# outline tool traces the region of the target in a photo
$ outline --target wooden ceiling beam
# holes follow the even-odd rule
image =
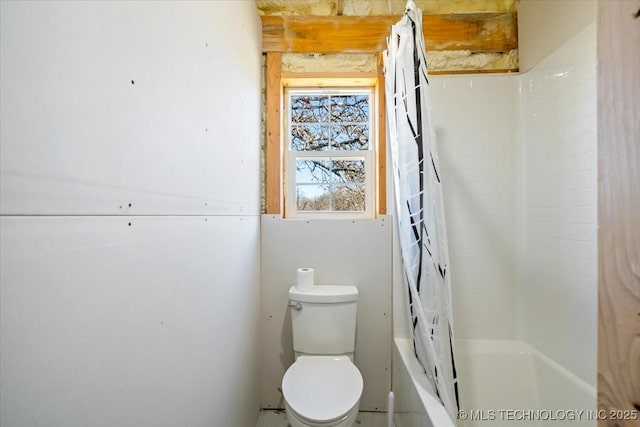
[[[402,17],[389,15],[373,16],[271,16],[263,15],[262,20],[262,44],[263,52],[300,53],[375,53],[386,49],[386,39],[390,31],[390,26],[396,23]],[[468,50],[474,53],[487,52],[507,52],[518,47],[517,32],[517,13],[465,13],[463,14],[423,14],[423,20],[426,48],[431,51],[454,50]]]

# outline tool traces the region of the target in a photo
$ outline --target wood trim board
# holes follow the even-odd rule
[[[386,49],[386,41],[391,26],[402,17],[395,15],[367,16],[272,16],[262,15],[262,52],[303,53],[377,53]],[[518,47],[517,28],[517,13],[507,13],[423,14],[423,23],[426,47],[429,51],[455,50],[468,50],[474,53],[507,52]]]
[[[265,150],[266,174],[265,194],[266,198],[266,214],[281,214],[281,184],[282,180],[281,171],[281,114],[282,94],[281,71],[281,53],[277,52],[267,52],[266,69],[266,146]]]
[[[603,427],[640,426],[640,193],[638,185],[640,181],[640,62],[640,22],[632,17],[638,6],[638,1],[618,1],[600,0],[598,6],[598,165],[599,171],[598,206],[598,406],[600,410],[599,425]]]

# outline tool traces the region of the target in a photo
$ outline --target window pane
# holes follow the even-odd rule
[[[305,125],[293,125],[291,131],[291,150],[296,151],[321,151],[330,149],[329,142],[330,139],[328,125],[312,124],[307,124]]]
[[[329,186],[325,185],[296,185],[296,209],[299,211],[328,211],[330,208],[330,198]]]
[[[375,138],[370,115],[373,98],[372,92],[358,89],[329,87],[325,88],[306,88],[286,89],[290,108],[286,122],[289,141],[287,149],[286,165],[293,170],[285,170],[288,192],[286,196],[287,210],[294,216],[297,211],[300,217],[308,216],[314,217],[332,213],[352,213],[351,217],[359,217],[371,210],[372,176],[365,173],[370,171]]]
[[[369,126],[365,124],[361,125],[336,125],[332,126],[332,141],[333,149],[338,150],[365,150],[369,149]]]
[[[332,121],[343,122],[368,122],[369,112],[369,95],[361,94],[354,95],[334,96],[331,97],[331,113]]]
[[[354,183],[365,183],[365,164],[364,159],[360,160],[333,160],[331,166],[333,182],[349,184]]]
[[[332,197],[333,211],[365,211],[365,189],[364,185],[335,185]]]
[[[294,123],[310,123],[327,122],[329,119],[329,95],[291,95],[291,121]]]
[[[331,162],[319,159],[309,159],[305,160],[296,160],[296,184],[314,183],[329,184],[331,171]]]

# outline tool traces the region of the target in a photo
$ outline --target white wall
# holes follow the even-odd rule
[[[553,52],[521,77],[521,108],[522,118],[521,157],[523,165],[521,195],[521,239],[523,260],[519,288],[520,336],[531,345],[592,385],[596,385],[597,257],[597,145],[596,84],[596,36],[594,11],[590,25],[556,48]],[[575,2],[576,11],[592,6],[592,2]],[[564,18],[572,20],[568,13]]]
[[[527,72],[545,58],[553,53],[562,45],[593,22],[596,11],[596,0],[520,0],[518,7],[518,34],[519,68],[521,73]]]
[[[375,220],[288,220],[272,215],[263,215],[261,228],[262,258],[261,282],[262,290],[262,404],[264,408],[284,408],[283,399],[279,391],[284,373],[294,360],[290,311],[288,307],[288,290],[296,281],[296,270],[300,267],[315,268],[315,283],[331,285],[356,285],[359,291],[356,337],[355,363],[363,376],[364,390],[359,409],[366,411],[386,411],[388,394],[391,388],[391,362],[392,348],[391,301],[392,217],[382,216]]]
[[[1,2],[0,11],[1,98],[0,209],[0,333],[0,424],[6,427],[28,425],[57,426],[170,426],[253,425],[258,414],[259,296],[260,23],[253,2]]]

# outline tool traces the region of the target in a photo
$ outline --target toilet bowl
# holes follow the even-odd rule
[[[283,377],[282,388],[287,418],[292,427],[350,427],[355,423],[363,388],[363,377],[352,361],[355,353],[356,323],[358,290],[355,286],[343,285],[314,285],[310,288],[299,289],[294,286],[290,288],[289,292],[293,342],[293,348],[296,358]]]
[[[360,399],[363,389],[363,383],[362,376],[357,368],[347,356],[300,356],[289,368],[284,375],[282,388],[285,404],[287,418],[292,427],[350,427],[355,423],[359,408]]]

